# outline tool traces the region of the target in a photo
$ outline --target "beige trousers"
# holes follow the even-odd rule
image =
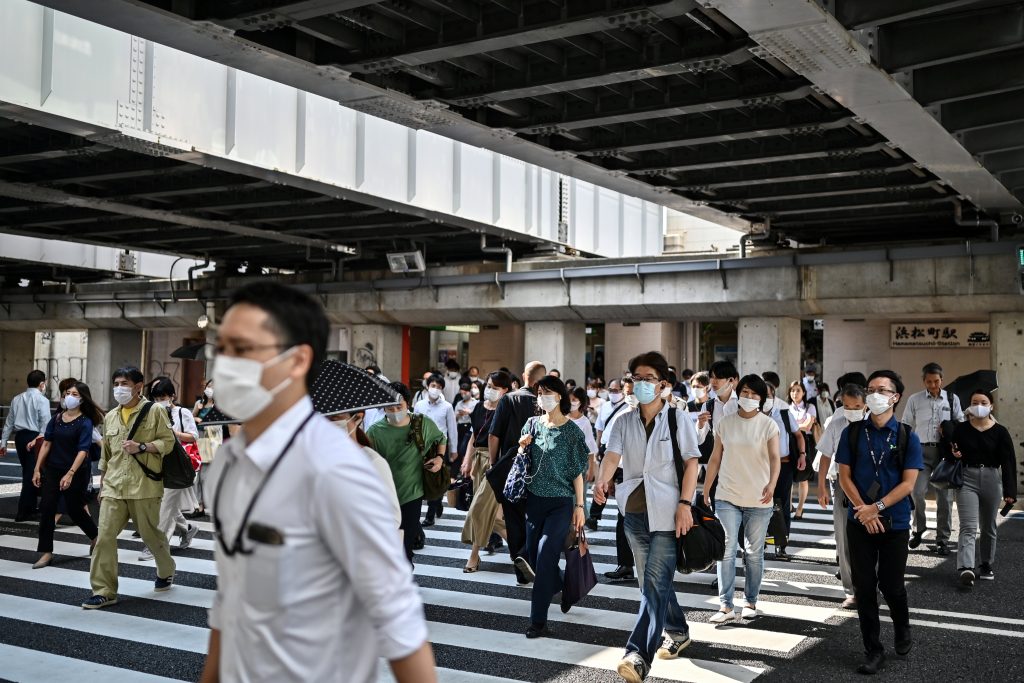
[[[152,498],[127,500],[108,497],[103,497],[100,508],[97,543],[91,558],[90,577],[93,594],[111,598],[116,598],[118,587],[118,556],[117,537],[125,528],[130,518],[134,522],[146,546],[152,551],[157,567],[157,577],[170,578],[175,572],[175,563],[171,556],[167,537],[158,528],[160,516],[161,498]]]

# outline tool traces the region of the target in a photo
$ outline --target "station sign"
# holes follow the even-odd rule
[[[891,323],[890,348],[990,348],[990,323],[919,322]]]

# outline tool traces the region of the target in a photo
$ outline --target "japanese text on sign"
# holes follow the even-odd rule
[[[990,348],[990,329],[988,323],[916,323],[892,323],[890,343],[891,348]]]

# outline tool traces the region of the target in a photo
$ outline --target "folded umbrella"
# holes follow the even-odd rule
[[[996,372],[992,370],[978,370],[972,373],[959,377],[945,387],[947,393],[952,392],[959,398],[961,406],[965,408],[970,405],[971,394],[978,389],[993,392],[998,388]]]
[[[398,394],[384,381],[353,365],[332,360],[324,362],[310,390],[314,408],[320,413],[328,415],[396,405],[400,402]]]
[[[208,359],[207,354],[207,348],[211,346],[207,341],[186,344],[178,348],[171,352],[170,356],[174,358],[203,361]]]

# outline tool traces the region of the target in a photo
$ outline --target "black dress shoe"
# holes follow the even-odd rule
[[[594,518],[588,518],[585,523],[587,528],[592,531],[598,531],[598,520]]]
[[[421,523],[422,527],[426,528],[434,526],[435,522],[434,517],[426,517]]]
[[[934,547],[934,551],[941,556],[948,556],[950,551],[949,550],[946,541],[938,541]]]
[[[864,675],[875,675],[884,667],[885,661],[885,655],[884,651],[878,651],[876,652],[868,653],[865,662],[857,668],[857,673]]]
[[[897,640],[894,645],[896,653],[901,656],[906,656],[911,650],[913,646],[913,641],[909,636],[904,639]]]
[[[923,532],[919,533],[915,532],[912,535],[907,546],[911,549],[915,549],[920,546],[921,542],[922,542]]]
[[[525,634],[527,638],[532,639],[549,636],[550,632],[546,625],[531,624]]]
[[[791,558],[786,551],[785,548],[776,548],[775,558],[779,561],[789,561]]]
[[[631,581],[634,577],[632,567],[619,565],[615,570],[604,573],[605,577],[613,581]]]

